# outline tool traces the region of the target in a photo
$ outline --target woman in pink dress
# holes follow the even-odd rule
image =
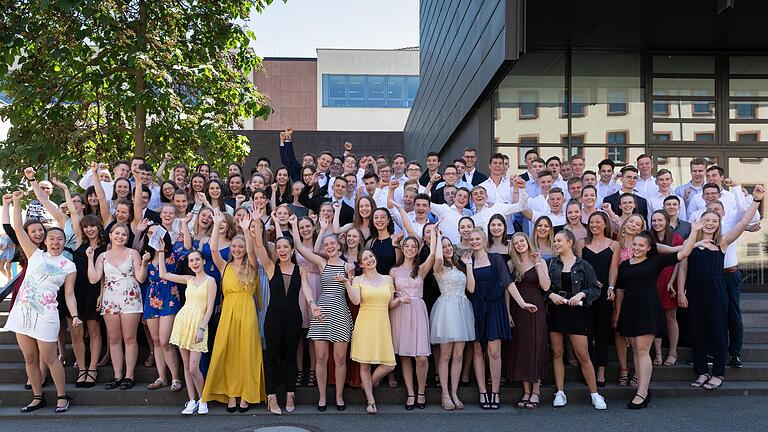
[[[389,272],[395,283],[395,298],[403,298],[396,308],[390,311],[394,349],[395,354],[400,356],[403,375],[407,391],[406,410],[411,410],[417,406],[422,410],[426,405],[425,391],[428,368],[427,359],[431,352],[428,312],[423,297],[424,278],[433,266],[436,246],[435,242],[436,236],[432,236],[432,242],[429,256],[423,264],[419,265],[418,255],[420,250],[420,241],[415,237],[406,237],[401,244],[402,253],[396,266]],[[416,358],[416,373],[418,384],[418,394],[414,394],[412,358]]]

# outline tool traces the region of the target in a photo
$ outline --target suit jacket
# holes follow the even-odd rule
[[[488,179],[488,176],[484,174],[477,170],[476,170],[473,176],[472,181],[471,183],[473,187],[478,185]],[[466,174],[461,178],[465,181],[467,181]]]
[[[148,209],[146,209],[143,217],[151,221],[156,224],[161,224],[162,222],[159,213],[155,211]]]
[[[431,202],[437,204],[445,204],[444,191],[444,187],[440,187],[432,192],[430,198]]]
[[[621,209],[619,204],[620,200],[621,190],[604,198],[603,203],[609,203],[614,213],[621,216]],[[641,216],[646,220],[646,227],[648,223],[647,218],[648,211],[647,210],[647,202],[644,198],[637,195],[633,194],[635,200],[637,213]]]
[[[330,202],[333,200],[327,197],[323,194],[318,193],[310,197],[309,195],[312,188],[311,186],[305,186],[298,199],[300,203],[317,214],[322,204],[326,202]],[[354,209],[342,200],[341,201],[342,206],[340,210],[340,225],[344,225],[348,223],[352,223],[354,219]]]

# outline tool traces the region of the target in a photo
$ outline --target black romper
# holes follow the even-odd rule
[[[270,300],[265,317],[264,329],[266,348],[264,360],[266,394],[275,394],[278,387],[284,385],[287,392],[295,392],[296,354],[299,340],[302,330],[302,315],[299,305],[299,294],[301,290],[301,282],[300,269],[298,265],[294,265],[293,274],[287,275],[282,273],[279,264],[276,263],[273,275],[269,282]]]

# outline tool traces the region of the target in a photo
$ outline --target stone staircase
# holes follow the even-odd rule
[[[680,347],[678,364],[673,367],[655,367],[652,385],[655,397],[693,397],[716,394],[743,395],[768,395],[768,293],[752,292],[743,294],[741,299],[745,328],[744,346],[742,351],[743,369],[726,369],[726,384],[716,392],[690,388],[688,384],[695,378],[691,366],[685,363],[692,358],[690,348]],[[171,393],[168,388],[152,391],[145,389],[157,377],[155,368],[145,368],[141,363],[146,357],[146,350],[141,351],[135,377],[137,384],[133,390],[104,390],[102,383],[109,381],[113,376],[111,367],[99,368],[96,387],[88,389],[79,389],[74,386],[78,371],[71,366],[74,359],[71,346],[67,344],[67,391],[78,405],[127,406],[183,405],[187,392]],[[13,333],[0,329],[0,407],[22,406],[29,402],[31,393],[23,388],[26,377],[22,354],[17,345]],[[609,384],[600,391],[608,401],[624,401],[632,395],[634,390],[614,384],[618,371],[615,365],[608,369],[607,379]],[[569,400],[588,401],[589,396],[582,382],[580,371],[574,367],[566,367],[567,388]],[[402,404],[407,396],[403,386],[393,389],[382,386],[375,391],[380,404]],[[311,405],[316,403],[317,395],[315,388],[298,388],[297,393],[297,403]],[[506,402],[517,401],[521,395],[520,385],[515,384],[502,387],[501,401]],[[345,399],[352,404],[364,404],[364,393],[358,389],[345,389]],[[466,403],[477,400],[476,386],[460,387],[460,396]],[[439,404],[440,391],[435,388],[428,388],[427,397],[429,404]],[[4,325],[8,315],[9,301],[2,301],[0,305],[0,326]],[[43,389],[49,402],[55,400],[55,389],[51,383]],[[545,403],[550,402],[553,391],[551,384],[545,384],[543,398]],[[333,387],[329,387],[329,401],[333,401]],[[610,354],[615,360],[615,351]]]

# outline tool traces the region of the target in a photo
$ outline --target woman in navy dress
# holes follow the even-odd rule
[[[723,234],[722,215],[710,210],[704,212],[699,220],[702,227],[698,233],[690,235],[698,240],[711,240],[711,242],[695,248],[686,262],[681,263],[679,270],[687,277],[685,291],[678,287],[678,307],[690,308],[689,317],[693,344],[694,370],[698,377],[690,386],[713,390],[723,385],[728,343],[727,332],[728,298],[723,274],[725,251],[744,231],[763,200],[765,189],[763,185],[756,185],[753,194],[753,201],[733,228]],[[713,356],[713,366],[710,374],[706,358],[708,350]],[[696,270],[688,272],[688,268]]]
[[[536,312],[537,307],[524,301],[517,288],[505,261],[499,254],[487,253],[486,248],[487,241],[482,230],[476,227],[470,234],[469,242],[473,260],[472,273],[468,272],[468,277],[474,277],[475,283],[471,299],[475,319],[476,341],[474,345],[474,368],[480,394],[480,404],[482,409],[499,409],[499,394],[501,371],[501,340],[511,340],[511,317],[505,302],[505,294],[507,290],[521,308],[532,313]],[[486,347],[490,366],[492,390],[489,398],[486,386],[484,351]]]

